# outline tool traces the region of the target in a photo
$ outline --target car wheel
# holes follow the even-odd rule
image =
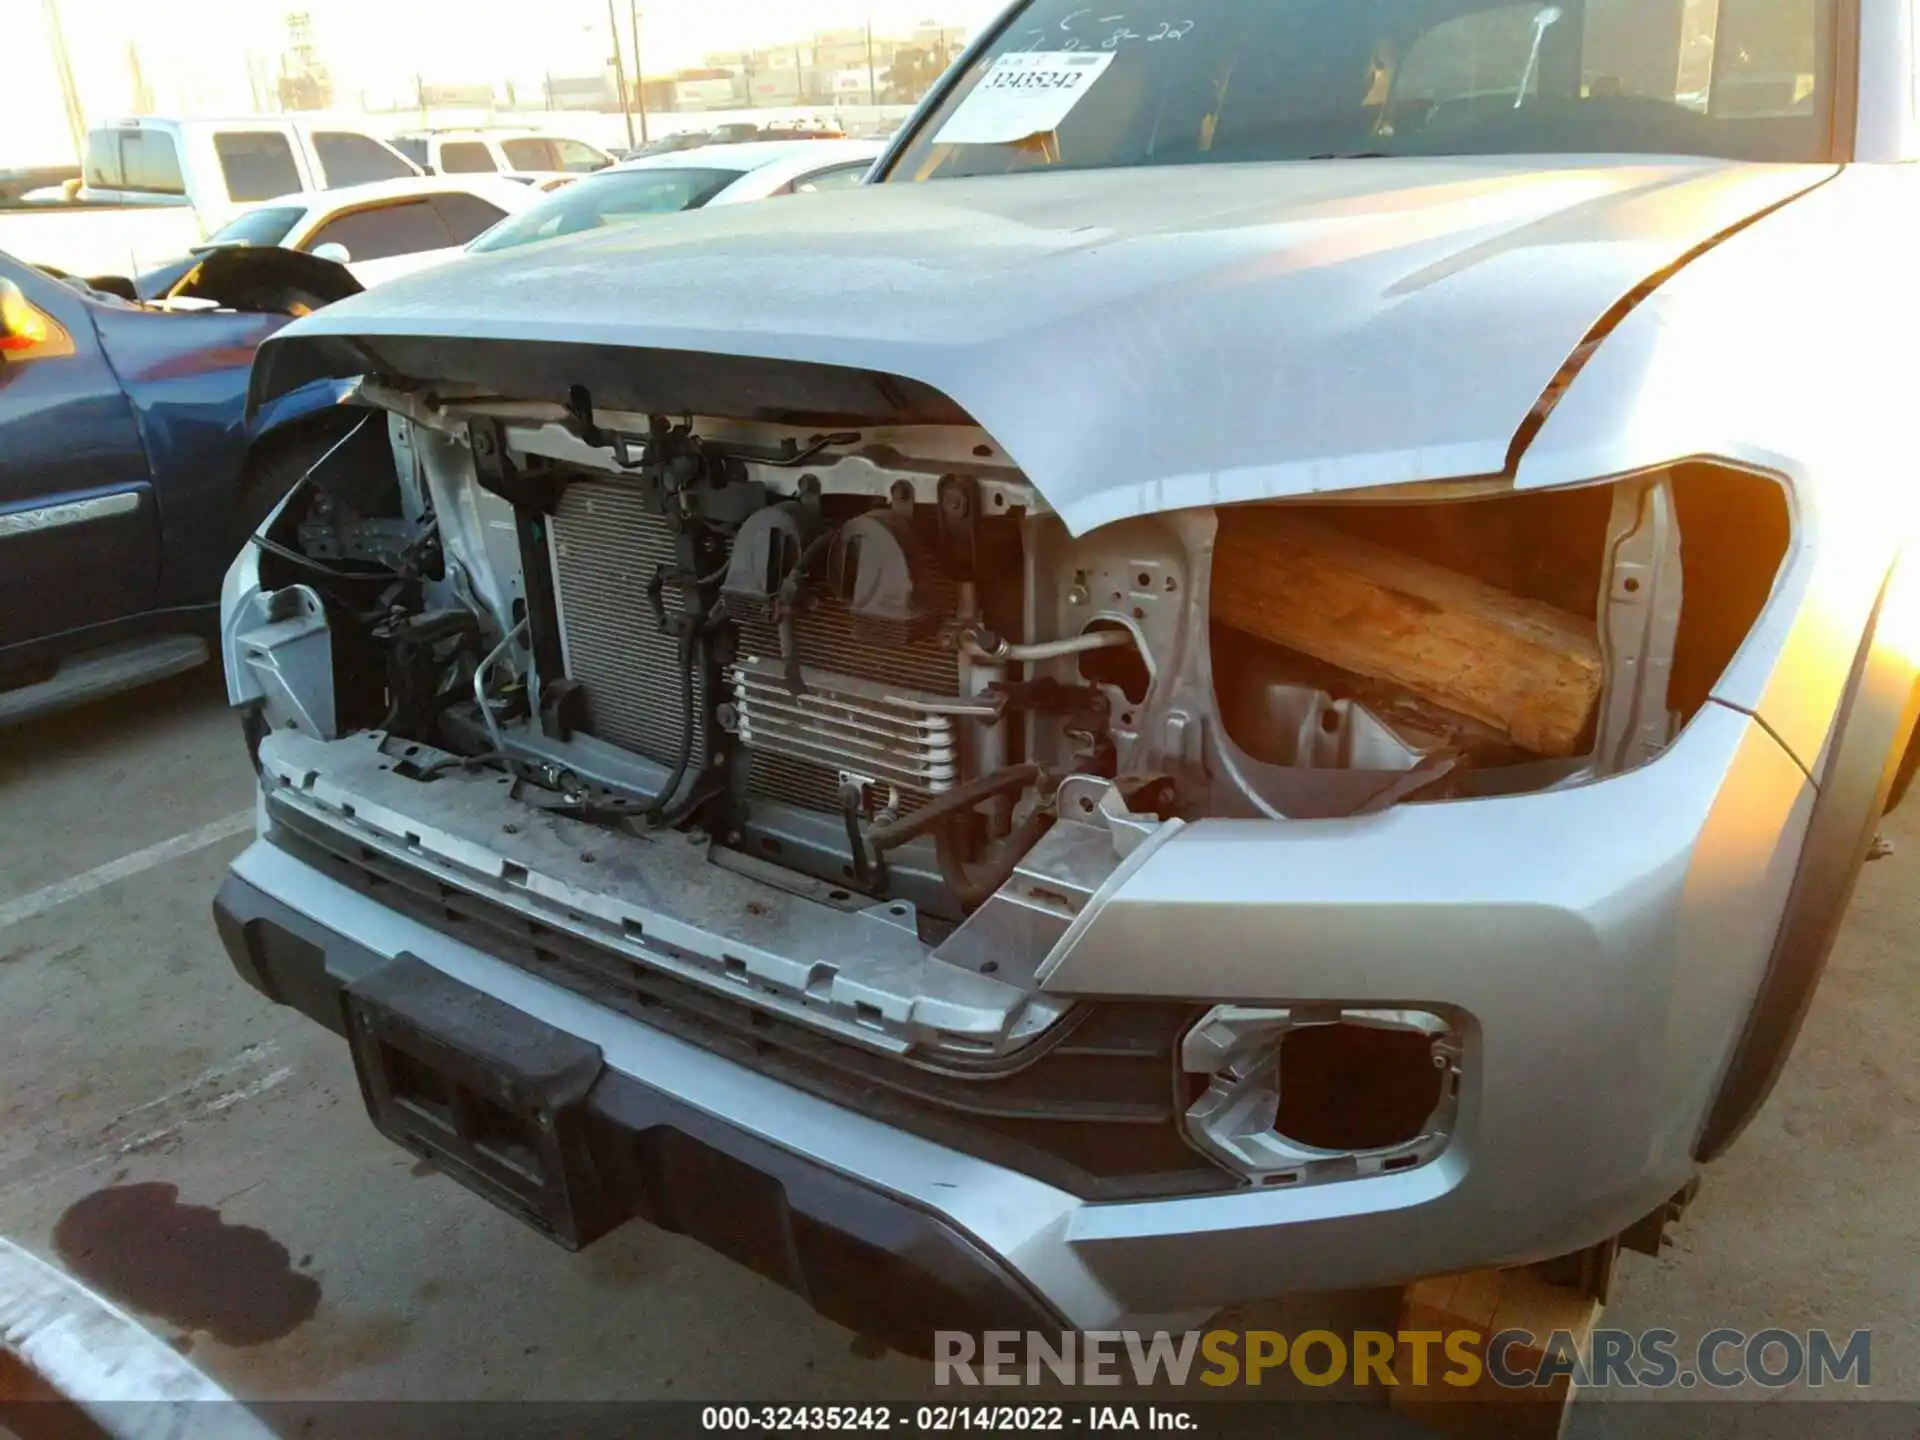
[[[306,425],[287,435],[270,435],[251,451],[242,480],[234,514],[235,532],[232,546],[235,552],[247,544],[298,482],[352,427],[358,418],[357,414]]]

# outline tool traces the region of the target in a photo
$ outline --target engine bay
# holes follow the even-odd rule
[[[366,387],[379,412],[304,480],[259,538],[260,598],[230,623],[229,650],[269,727],[372,748],[280,760],[283,781],[351,774],[419,797],[374,839],[419,853],[440,803],[499,787],[555,827],[645,841],[642,851],[740,878],[786,947],[673,942],[679,960],[862,1024],[853,991],[914,1002],[941,991],[922,966],[990,985],[962,1022],[908,1027],[958,1064],[1001,1056],[1042,1029],[1063,1003],[1040,995],[1048,962],[1082,915],[1184,825],[1208,819],[1311,821],[1584,783],[1649,761],[1672,740],[1763,604],[1787,534],[1750,477],[1670,472],[1536,496],[1470,486],[1466,493],[1170,512],[1072,535],[987,434],[965,425],[851,429],[600,412],[577,386],[567,405],[430,397]],[[1690,569],[1683,617],[1681,540],[1735,523],[1758,533],[1755,563]],[[787,911],[789,903],[880,921],[918,960],[841,954],[851,935]],[[609,903],[590,844],[568,841],[573,918]],[[483,873],[538,889],[527,864],[496,838]],[[623,914],[622,925],[656,945],[661,917]],[[365,828],[365,804],[342,800],[333,821]],[[867,1028],[902,1040],[883,1013]]]

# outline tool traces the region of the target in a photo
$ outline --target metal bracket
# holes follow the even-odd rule
[[[645,450],[637,457],[630,451],[628,437],[603,430],[595,422],[592,396],[584,385],[574,384],[569,389],[566,409],[581,442],[591,447],[610,449],[616,466],[625,471],[639,467],[645,460]]]
[[[1675,718],[1668,709],[1667,698],[1682,601],[1680,538],[1669,479],[1664,475],[1648,481],[1622,484],[1615,488],[1599,607],[1599,636],[1607,677],[1606,694],[1597,729],[1595,760],[1597,773],[1610,774],[1632,769],[1653,757],[1671,741]]]
[[[276,723],[288,723],[317,738],[330,739],[338,732],[331,637],[325,606],[317,592],[307,585],[293,585],[279,591],[252,595],[230,623],[227,661],[237,679],[237,699],[264,698]]]

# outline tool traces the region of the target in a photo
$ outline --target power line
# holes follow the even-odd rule
[[[56,0],[42,0],[52,56],[61,87],[65,111],[76,157],[85,163],[87,129],[76,83],[72,71]]]

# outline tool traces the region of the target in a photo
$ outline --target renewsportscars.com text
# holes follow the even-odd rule
[[[1309,1387],[1442,1384],[1464,1389],[1482,1382],[1518,1389],[1567,1382],[1585,1388],[1733,1388],[1750,1382],[1767,1388],[1848,1386],[1865,1389],[1871,1382],[1871,1332],[1791,1331],[1774,1327],[1753,1332],[1721,1327],[1686,1347],[1674,1330],[1593,1330],[1583,1343],[1569,1330],[1541,1336],[1517,1328],[1487,1335],[1468,1329],[1285,1333],[1267,1330],[1145,1333],[1132,1331],[935,1333],[934,1383],[963,1386],[1167,1384],[1252,1387],[1289,1380]]]

